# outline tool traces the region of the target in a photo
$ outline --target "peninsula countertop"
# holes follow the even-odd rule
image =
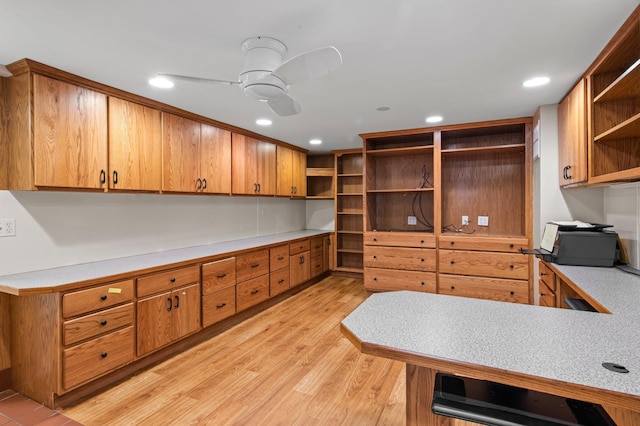
[[[454,370],[459,366],[509,373],[512,377],[531,378],[547,384],[555,383],[580,389],[584,387],[593,395],[612,396],[617,406],[623,400],[623,405],[635,411],[640,411],[640,289],[640,277],[612,268],[577,267],[553,264],[556,270],[588,293],[612,313],[606,314],[414,292],[405,291],[374,294],[342,321],[343,332],[364,352],[389,357],[410,363],[423,358],[430,365],[451,363]],[[612,372],[601,366],[604,361],[623,365],[630,371],[626,374]]]
[[[204,259],[245,250],[275,245],[289,241],[325,234],[331,232],[324,230],[300,230],[283,233],[255,237],[211,244],[169,250],[108,260],[85,263],[16,274],[0,276],[0,292],[16,295],[58,291],[75,284],[89,282],[93,280],[116,279],[126,274],[143,273],[151,269],[166,266],[183,264],[187,262],[195,263]]]

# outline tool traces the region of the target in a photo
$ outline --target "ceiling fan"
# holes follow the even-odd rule
[[[157,75],[175,79],[197,82],[214,83],[233,85],[239,85],[245,94],[260,101],[266,102],[275,113],[282,116],[291,116],[301,112],[301,105],[288,94],[289,85],[307,82],[330,73],[342,64],[342,57],[338,50],[332,46],[316,49],[296,56],[283,62],[287,49],[286,45],[280,41],[270,37],[253,37],[242,42],[241,49],[245,56],[244,66],[240,73],[238,81],[231,81],[163,73]]]

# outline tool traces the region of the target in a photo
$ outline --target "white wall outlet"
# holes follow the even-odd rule
[[[15,220],[16,219],[0,219],[0,237],[5,237],[14,236],[16,235]]]
[[[415,216],[408,216],[408,225],[417,225],[417,220]]]
[[[478,216],[478,226],[489,226],[489,217],[487,216]]]
[[[469,217],[465,215],[466,216],[462,216],[462,223],[461,221],[462,226],[470,225],[469,224]]]

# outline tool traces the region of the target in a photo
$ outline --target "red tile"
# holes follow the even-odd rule
[[[72,420],[65,416],[58,413],[55,413],[54,415],[45,420],[38,423],[33,426],[60,426],[64,425],[65,426],[78,425],[80,424]]]
[[[52,416],[55,412],[44,406],[19,394],[16,394],[0,401],[0,413],[18,423],[29,425],[29,424],[33,425]]]
[[[1,391],[0,394],[0,401],[6,398],[16,395],[18,393],[10,389],[6,389],[8,390]]]

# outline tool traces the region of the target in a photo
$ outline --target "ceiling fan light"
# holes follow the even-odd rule
[[[254,84],[244,86],[244,93],[249,96],[255,98],[259,100],[267,100],[276,99],[282,97],[285,93],[282,87],[275,85],[268,84],[264,83]]]

